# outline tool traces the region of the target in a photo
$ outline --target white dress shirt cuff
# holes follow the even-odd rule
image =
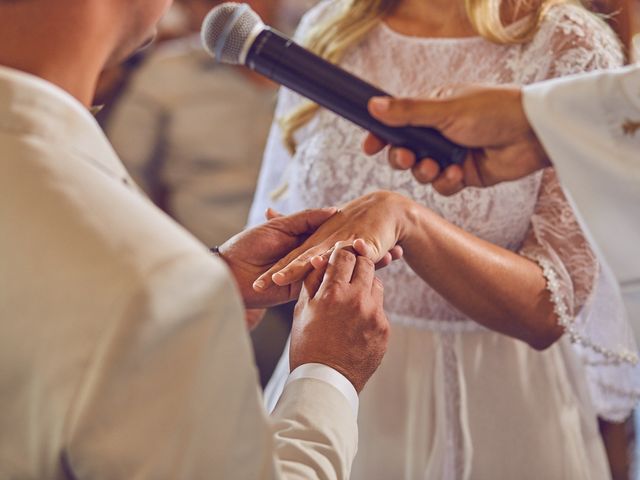
[[[357,417],[359,405],[359,400],[358,395],[352,383],[343,375],[336,370],[326,365],[317,363],[310,363],[299,366],[290,374],[286,382],[285,387],[290,383],[300,379],[313,379],[325,382],[331,385],[341,392],[346,399],[353,410],[354,413]]]

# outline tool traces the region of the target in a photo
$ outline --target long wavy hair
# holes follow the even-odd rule
[[[336,13],[325,21],[312,28],[303,42],[306,47],[323,58],[335,64],[339,63],[350,48],[359,42],[390,13],[399,5],[402,0],[343,0],[338,3]],[[534,35],[549,9],[554,5],[567,3],[581,5],[580,0],[464,0],[468,17],[473,27],[478,34],[490,41],[501,44],[515,44],[527,42]],[[290,152],[294,153],[296,148],[294,133],[311,120],[319,108],[317,104],[307,101],[278,120],[282,130],[284,143]],[[521,19],[517,28],[510,28],[516,19]]]

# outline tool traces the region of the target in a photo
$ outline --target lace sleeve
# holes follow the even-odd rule
[[[608,419],[618,421],[627,417],[640,397],[637,351],[616,283],[607,266],[599,263],[579,225],[572,208],[564,194],[553,169],[548,169],[544,173],[539,193],[539,197],[527,236],[520,252],[524,256],[538,263],[547,281],[547,287],[559,322],[574,345],[584,366],[593,403],[599,415]]]
[[[521,253],[539,264],[543,272],[559,324],[563,326],[584,367],[589,389],[595,409],[601,417],[614,421],[621,421],[629,415],[640,397],[640,374],[636,347],[617,284],[607,265],[597,259],[552,169],[548,169],[544,174],[535,211]],[[621,66],[624,60],[618,39],[604,22],[582,8],[570,5],[557,6],[550,11],[528,53],[538,58],[546,59],[546,68],[541,69],[532,81]]]
[[[283,142],[283,134],[278,122],[282,117],[295,109],[304,99],[293,91],[283,87],[280,90],[273,123],[270,132],[263,157],[262,167],[247,224],[250,227],[263,223],[265,219],[265,211],[270,207],[282,213],[291,213],[287,203],[286,191],[287,187],[287,171],[293,159]],[[328,15],[340,0],[324,0],[317,5],[304,15],[293,38],[301,44],[312,27]]]
[[[553,169],[547,169],[543,175],[535,211],[531,219],[530,227],[520,253],[539,264],[544,273],[559,322],[570,335],[572,332],[573,319],[585,304],[593,288],[597,274],[598,262],[578,224],[571,207],[564,195]]]
[[[608,25],[601,19],[583,8],[572,5],[562,5],[551,10],[541,29],[546,31],[545,47],[550,54],[551,62],[545,78],[553,78],[596,70],[613,68],[623,66],[624,58],[620,42]]]

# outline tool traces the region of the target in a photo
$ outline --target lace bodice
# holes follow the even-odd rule
[[[441,196],[430,187],[418,184],[408,172],[393,171],[389,168],[384,153],[370,158],[362,154],[361,143],[365,134],[360,128],[326,110],[321,110],[311,122],[296,133],[297,151],[292,158],[283,147],[279,127],[274,126],[265,158],[262,177],[251,221],[258,222],[270,201],[268,196],[284,181],[288,184],[284,200],[274,203],[276,207],[289,212],[305,208],[342,204],[370,191],[385,189],[399,192],[429,207],[451,222],[481,238],[516,252],[524,243],[538,200],[538,193],[543,176],[539,173],[519,181],[499,185],[489,189],[468,189],[452,197]],[[609,32],[581,10],[572,6],[554,9],[531,44],[511,46],[493,44],[480,37],[453,39],[413,38],[396,33],[384,24],[379,25],[356,47],[347,54],[340,66],[397,96],[425,96],[439,87],[457,83],[524,84],[561,74],[574,73],[597,67],[608,67],[620,64],[622,59],[619,47]],[[442,328],[441,321],[467,322],[455,328],[479,329],[412,272],[406,264],[400,262],[380,274],[385,283],[387,312],[393,313],[396,321],[427,322],[434,328]],[[330,10],[334,1],[322,3],[307,15],[298,30],[298,37],[303,38],[309,25],[316,23]],[[287,90],[282,90],[277,116],[288,113],[304,99]],[[589,289],[594,273],[580,269],[581,282]],[[592,269],[596,268],[588,248],[582,248],[580,263],[589,262]],[[558,228],[569,228],[561,236],[571,235],[576,223],[556,222]],[[558,188],[554,196],[560,204],[567,204]],[[546,181],[553,181],[553,174],[547,174]],[[564,215],[572,218],[570,208]],[[575,255],[569,255],[565,258],[570,261]]]
[[[584,339],[579,326],[574,327],[576,315],[589,299],[598,276],[598,264],[551,169],[520,180],[485,189],[469,188],[451,197],[440,196],[432,187],[418,184],[408,172],[393,171],[388,165],[385,152],[369,158],[362,153],[363,130],[322,108],[309,123],[295,133],[297,150],[293,158],[285,149],[278,123],[273,124],[250,220],[250,224],[261,223],[265,209],[270,206],[287,213],[303,209],[342,204],[371,191],[386,189],[401,193],[430,208],[452,223],[481,238],[535,260],[543,267],[559,320],[578,342]],[[406,37],[381,24],[347,54],[341,64],[343,68],[396,96],[416,97],[427,96],[439,87],[463,83],[504,84],[526,84],[558,76],[621,65],[623,58],[617,39],[604,24],[578,7],[563,5],[551,9],[532,42],[521,45],[497,45],[479,37],[446,39]],[[465,331],[482,329],[443,298],[421,279],[402,261],[379,273],[385,285],[385,306],[391,321],[439,331]],[[299,40],[304,38],[308,28],[322,20],[338,0],[327,0],[305,15],[297,35]],[[304,99],[284,88],[280,94],[276,115],[280,117],[294,109]],[[613,354],[633,362],[632,352],[625,350]],[[277,191],[286,193],[275,199],[272,194]]]

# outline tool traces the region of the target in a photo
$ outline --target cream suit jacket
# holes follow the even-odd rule
[[[563,186],[573,201],[587,230],[610,265],[621,286],[625,303],[637,336],[640,341],[640,67],[636,66],[618,70],[564,78],[532,85],[524,88],[524,103],[527,116],[552,160]]]
[[[338,383],[324,380],[322,374],[294,375],[271,419],[263,410],[240,298],[225,266],[140,194],[90,114],[71,96],[41,79],[0,67],[0,372],[0,479],[219,479],[230,480],[348,478],[357,442],[356,413]]]

